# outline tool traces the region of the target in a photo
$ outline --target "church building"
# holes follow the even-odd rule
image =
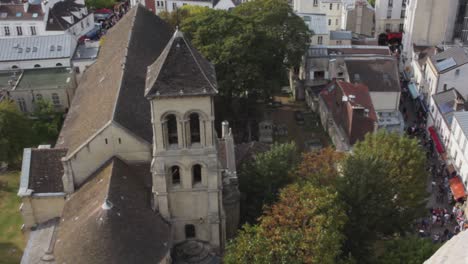
[[[214,97],[218,92],[214,66],[196,50],[182,32],[172,30],[168,24],[140,5],[131,9],[105,36],[98,60],[84,73],[55,147],[45,146],[24,151],[19,195],[22,200],[21,212],[24,220],[24,229],[29,238],[21,263],[218,263],[227,240],[234,235],[239,223],[239,192],[237,186],[236,161],[233,136],[227,122],[222,122],[222,131],[219,138],[215,130]]]

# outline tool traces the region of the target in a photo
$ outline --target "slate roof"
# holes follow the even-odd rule
[[[438,110],[445,120],[446,124],[450,127],[453,119],[454,112],[468,110],[468,106],[467,106],[463,97],[455,88],[452,88],[442,92],[432,95],[433,99]]]
[[[368,58],[364,59],[345,59],[346,66],[349,76],[349,81],[353,83],[361,83],[366,85],[370,92],[401,92],[397,62],[394,58]]]
[[[56,263],[96,264],[145,263],[159,263],[168,252],[172,245],[170,227],[161,217],[150,208],[151,185],[147,185],[143,179],[148,177],[140,174],[141,168],[135,168],[136,165],[129,165],[117,158],[112,158],[100,169],[77,191],[66,202],[61,220],[56,233],[55,245],[53,252]],[[143,168],[149,168],[149,164],[145,164]],[[145,173],[150,174],[149,169]]]
[[[460,111],[462,112],[456,112],[453,114],[453,118],[457,120],[458,124],[459,124],[461,129],[465,135],[465,137],[468,137],[468,112],[464,111]]]
[[[330,39],[333,40],[352,40],[352,32],[350,31],[330,31]]]
[[[350,145],[359,140],[363,140],[366,133],[373,132],[375,122],[377,122],[377,118],[367,86],[363,84],[353,84],[341,81],[335,81],[322,91],[320,95],[326,104],[328,110],[331,114],[336,124],[341,127],[343,131],[348,135]],[[368,109],[368,116],[365,115],[365,109]],[[342,101],[345,95],[347,101]]]
[[[152,135],[150,103],[144,96],[146,68],[157,59],[173,34],[168,24],[140,5],[133,8],[113,27],[107,33],[97,61],[84,73],[76,92],[59,137],[56,147],[68,148],[70,154],[109,122],[116,122],[140,138],[148,142],[152,142]]]
[[[148,97],[159,96],[173,96],[217,94],[217,87],[216,76],[214,66],[195,49],[180,31],[176,31],[157,60],[153,64],[148,67],[147,74],[145,95]]]
[[[63,192],[62,177],[64,173],[63,167],[61,162],[61,158],[64,157],[67,151],[66,149],[32,149],[31,152],[30,171],[28,187],[30,189],[35,193],[54,193]]]
[[[20,4],[16,3],[14,4],[2,3],[0,6],[0,21],[30,20],[35,21],[42,21],[44,14],[41,5],[29,5],[26,13],[24,9],[24,4]]]
[[[452,47],[452,48],[432,56],[430,58],[431,63],[435,66],[436,71],[439,73],[444,73],[468,63],[468,55],[464,48],[460,47]]]
[[[54,4],[49,10],[49,11],[46,23],[46,31],[60,31],[65,30],[69,28],[83,19],[86,15],[82,12],[85,7],[83,4],[76,3],[75,0],[63,0]],[[73,21],[68,21],[63,17],[73,17]]]
[[[76,44],[76,39],[70,34],[61,34],[59,35],[35,36],[27,37],[0,38],[0,61],[11,61],[34,60],[45,59],[68,58],[72,57]]]

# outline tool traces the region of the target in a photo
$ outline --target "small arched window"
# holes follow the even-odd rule
[[[199,116],[197,113],[193,113],[189,115],[190,123],[190,137],[191,143],[200,143],[200,123]]]
[[[201,169],[202,169],[201,165],[197,164],[192,167],[193,180],[193,184],[200,184],[202,181],[202,173]]]
[[[39,93],[35,95],[36,100],[39,101],[43,99],[43,98],[42,94],[39,94]]]
[[[180,168],[177,166],[172,166],[170,169],[171,174],[172,182],[173,185],[177,185],[181,183],[180,172]]]
[[[36,64],[35,63],[34,68],[40,68],[42,66],[40,64]]]
[[[14,69],[18,69],[18,66],[16,65],[14,65],[10,68]]]
[[[178,144],[178,139],[177,124],[177,120],[175,116],[176,115],[170,114],[172,115],[168,115],[166,119],[167,124],[168,142],[170,145],[174,144]]]
[[[62,67],[64,65],[62,63],[58,63],[57,62],[56,67]]]
[[[186,226],[185,224],[185,235],[186,239],[190,238],[194,238],[196,237],[195,226],[191,224],[187,224]]]

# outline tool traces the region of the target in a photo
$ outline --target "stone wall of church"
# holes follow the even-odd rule
[[[149,162],[151,159],[151,144],[140,139],[132,135],[117,124],[111,124],[104,129],[87,144],[77,152],[70,158],[75,187],[81,185],[87,178],[110,158],[113,156],[117,156],[127,162],[138,162],[145,161]]]
[[[187,239],[198,239],[209,242],[215,248],[222,248],[224,244],[224,218],[221,192],[222,188],[221,176],[214,136],[214,115],[213,102],[210,96],[193,97],[183,96],[172,98],[157,98],[152,101],[152,120],[154,129],[153,162],[153,190],[155,197],[155,208],[171,223],[174,243],[182,242]],[[200,142],[196,144],[191,144],[189,115],[196,112],[199,116],[200,132]],[[168,144],[168,128],[167,119],[168,115],[174,115],[177,123],[177,144]],[[194,182],[193,167],[198,164],[202,167],[200,184]],[[180,178],[176,184],[173,183],[173,177],[171,167],[178,166]],[[194,228],[194,237],[188,236],[187,227]]]
[[[25,228],[28,228],[44,222],[48,220],[56,217],[60,217],[62,213],[65,201],[65,194],[61,195],[48,196],[44,195],[38,195],[28,196],[22,197],[22,203],[20,209],[23,219]]]

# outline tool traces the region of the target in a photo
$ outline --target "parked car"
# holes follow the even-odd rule
[[[305,122],[303,113],[300,111],[295,111],[294,113],[294,117],[298,125],[304,125]]]

